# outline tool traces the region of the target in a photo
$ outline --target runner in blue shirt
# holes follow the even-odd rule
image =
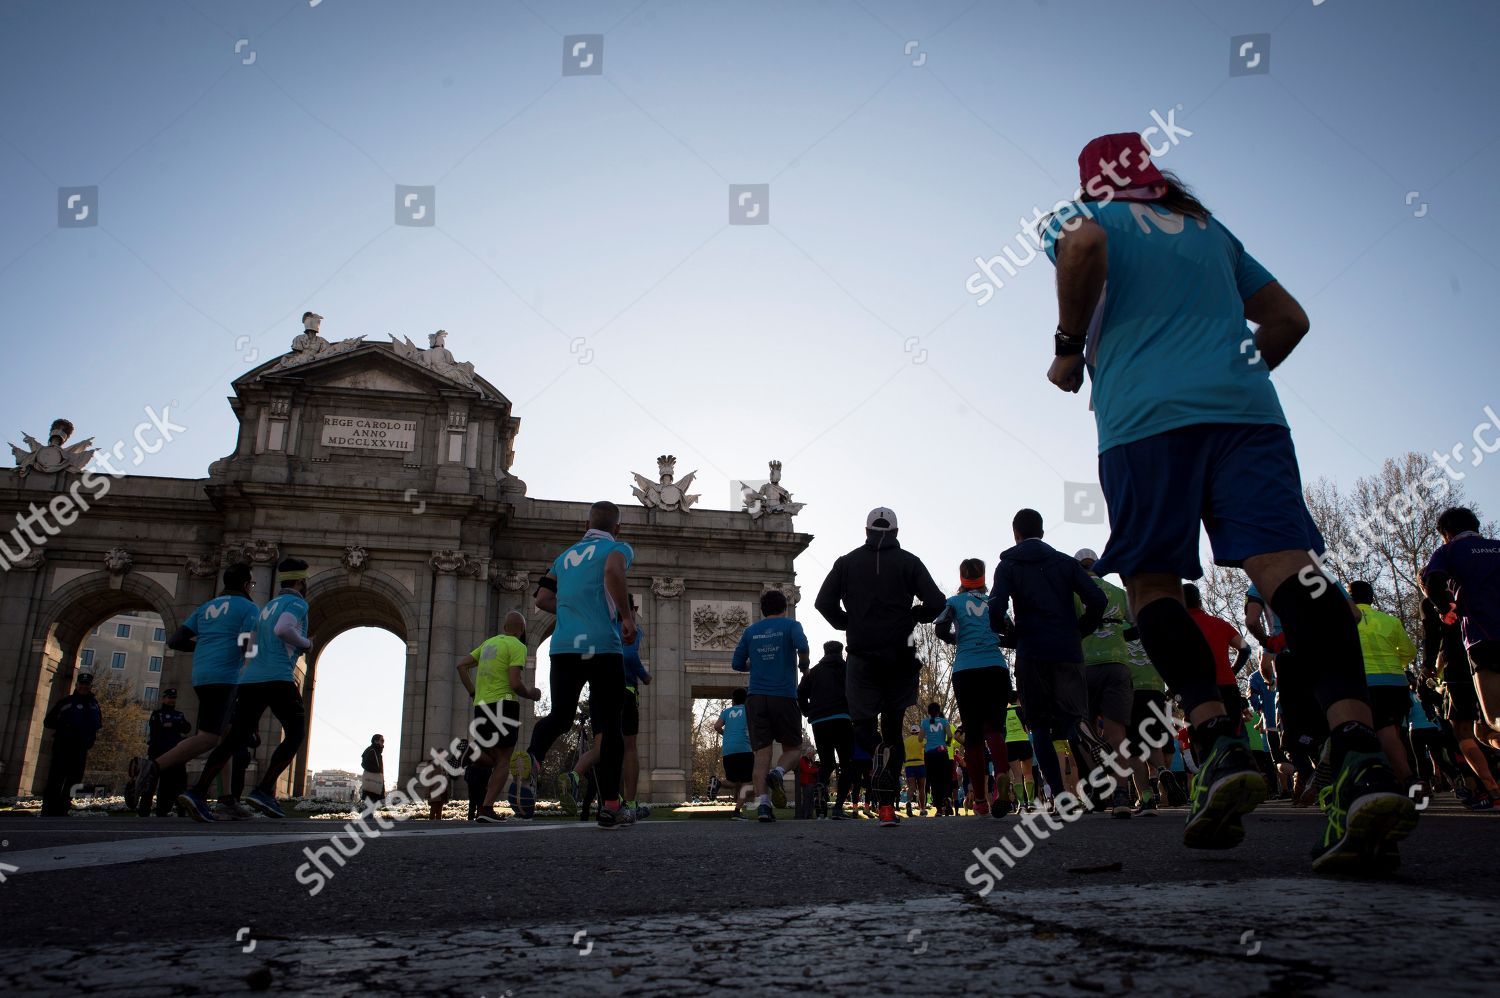
[[[591,508],[588,528],[582,539],[561,553],[549,572],[557,588],[538,588],[536,607],[557,616],[550,644],[552,712],[535,723],[526,755],[517,758],[523,770],[517,778],[534,786],[534,775],[554,742],[572,725],[584,684],[588,686],[591,723],[601,746],[595,771],[601,802],[596,821],[600,828],[611,829],[633,824],[636,813],[621,802],[621,786],[624,751],[622,730],[624,647],[635,642],[636,622],[627,587],[627,572],[634,558],[631,546],[615,539],[620,529],[620,510],[613,502],[597,501]]]
[[[983,777],[987,770],[986,747],[993,763],[1000,790],[997,800],[1008,800],[1009,762],[1007,751],[1007,708],[1013,689],[1009,665],[1000,648],[999,637],[991,625],[986,566],[982,559],[968,558],[960,563],[960,591],[948,599],[944,610],[935,622],[936,637],[955,646],[952,680],[964,742],[965,767],[976,790],[973,796],[973,812],[981,817],[992,812]],[[1003,806],[992,813],[1001,818],[1009,812]]]
[[[1301,662],[1309,671],[1331,730],[1329,749],[1336,778],[1312,864],[1316,871],[1385,870],[1394,865],[1396,844],[1416,826],[1416,805],[1400,791],[1373,729],[1356,623],[1317,560],[1325,546],[1304,502],[1296,454],[1270,376],[1308,331],[1308,318],[1299,304],[1185,186],[1157,169],[1140,134],[1119,133],[1092,139],[1079,155],[1082,196],[1043,224],[1042,244],[1057,267],[1058,323],[1049,380],[1063,391],[1078,392],[1088,371],[1098,432],[1100,479],[1112,534],[1095,570],[1123,576],[1142,642],[1165,681],[1182,698],[1201,766],[1193,782],[1184,844],[1197,848],[1231,848],[1243,839],[1242,817],[1263,801],[1267,789],[1215,683],[1214,656],[1183,604],[1182,582],[1203,576],[1197,552],[1205,525],[1217,564],[1243,568],[1271,604]]]
[[[206,802],[210,784],[221,768],[258,728],[262,717],[268,708],[283,729],[283,739],[273,751],[257,786],[244,796],[244,803],[268,817],[286,817],[275,796],[275,782],[292,763],[306,736],[306,712],[295,676],[296,662],[312,644],[307,636],[308,605],[306,601],[308,566],[305,561],[288,557],[279,563],[276,576],[280,591],[258,615],[235,697],[235,707],[227,736],[212,750],[196,785],[178,797],[195,821],[215,820]]]
[[[1447,608],[1447,618],[1458,617],[1468,655],[1470,670],[1453,669],[1459,675],[1447,678],[1450,685],[1469,679],[1478,695],[1480,717],[1470,733],[1493,745],[1500,730],[1500,540],[1484,538],[1477,515],[1465,507],[1453,507],[1440,514],[1437,526],[1444,543],[1432,556],[1422,575],[1424,591],[1441,608]]]
[[[715,731],[722,736],[721,751],[723,770],[735,804],[731,820],[745,820],[742,811],[745,790],[753,784],[754,754],[751,748],[746,712],[747,689],[740,688],[733,691],[731,706],[722,710],[714,725]]]
[[[138,783],[143,786],[157,773],[185,764],[211,750],[219,744],[228,726],[248,640],[241,642],[240,635],[254,633],[260,610],[249,597],[254,586],[249,565],[232,565],[223,572],[223,589],[219,595],[201,605],[167,640],[167,648],[193,654],[191,681],[198,704],[198,731],[146,765]]]
[[[924,759],[931,796],[938,816],[952,815],[954,811],[952,803],[953,763],[947,747],[951,734],[951,722],[943,715],[940,703],[933,702],[928,705],[927,714],[919,723],[924,740]]]
[[[759,599],[763,619],[745,628],[734,651],[731,664],[735,671],[751,673],[747,703],[747,719],[754,758],[753,786],[765,788],[757,803],[757,817],[762,824],[775,821],[774,807],[786,808],[784,773],[799,762],[803,738],[800,711],[797,700],[798,667],[805,671],[810,665],[810,646],[800,623],[785,616],[789,604],[781,590],[767,590]],[[772,742],[779,743],[782,751],[774,768],[771,764]]]

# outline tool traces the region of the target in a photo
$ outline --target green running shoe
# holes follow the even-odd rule
[[[777,808],[787,808],[787,797],[785,792],[784,777],[778,780],[773,772],[767,772],[766,777],[766,787],[771,799],[772,805]]]
[[[1314,871],[1332,873],[1391,873],[1400,864],[1396,845],[1415,828],[1418,818],[1417,806],[1409,797],[1396,791],[1394,776],[1383,754],[1350,752],[1331,784],[1320,791],[1319,805],[1325,813],[1327,822],[1319,841],[1312,849]]]
[[[581,781],[577,773],[569,769],[559,780],[559,802],[563,812],[567,817],[577,816],[581,794]]]
[[[1245,740],[1221,738],[1190,782],[1189,812],[1183,842],[1188,848],[1225,849],[1239,845],[1245,837],[1241,817],[1263,802],[1267,792],[1265,779],[1255,764]]]

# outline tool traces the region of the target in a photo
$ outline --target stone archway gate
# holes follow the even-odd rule
[[[222,568],[236,562],[253,566],[260,603],[272,592],[274,564],[283,556],[310,562],[310,650],[299,675],[316,725],[317,656],[335,636],[354,626],[384,627],[406,642],[401,782],[411,779],[417,760],[466,732],[471,710],[454,668],[457,658],[494,633],[507,610],[521,609],[534,619],[530,592],[558,552],[582,534],[589,503],[535,500],[511,471],[519,422],[504,395],[444,350],[350,340],[330,345],[315,335],[298,348],[237,378],[230,401],[240,425],[233,453],[213,464],[206,480],[90,474],[43,448],[0,472],[0,522],[30,516],[37,543],[21,527],[0,539],[0,796],[33,791],[47,765],[41,721],[50,705],[71,690],[78,651],[86,630],[111,613],[138,608],[160,614],[168,633],[218,590]],[[630,582],[647,624],[646,658],[656,679],[643,696],[640,793],[653,799],[680,799],[686,791],[693,673],[727,673],[733,628],[757,617],[759,594],[780,587],[796,602],[793,561],[812,539],[793,530],[791,513],[625,507],[622,535],[638,553]],[[190,689],[191,656],[168,652],[160,683],[181,689],[180,707],[196,716]],[[306,777],[306,752],[283,779],[282,793],[301,793]],[[64,495],[85,500],[87,511],[50,520]],[[262,738],[280,738],[269,719]]]

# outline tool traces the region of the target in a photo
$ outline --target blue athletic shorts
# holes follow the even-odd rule
[[[1201,524],[1207,531],[1216,564],[1239,568],[1248,557],[1285,550],[1324,551],[1323,539],[1306,507],[1290,430],[1278,425],[1217,423],[1183,427],[1109,449],[1099,456],[1100,481],[1110,516],[1111,536],[1094,570],[1101,575],[1163,573],[1194,581],[1205,574],[1199,560]]]
[[[926,769],[925,765],[919,765],[917,766],[909,766],[905,767],[905,773],[908,779],[925,779],[926,775]]]

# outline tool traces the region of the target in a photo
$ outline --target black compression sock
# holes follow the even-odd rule
[[[1382,750],[1378,737],[1372,728],[1359,721],[1349,721],[1333,730],[1330,737],[1330,760],[1335,771],[1342,767],[1346,755],[1350,752],[1380,754]]]
[[[1239,724],[1237,719],[1224,715],[1218,715],[1200,724],[1190,726],[1191,736],[1194,747],[1199,753],[1200,763],[1207,760],[1209,754],[1221,738],[1234,738],[1238,733]]]
[[[1220,700],[1220,695],[1215,680],[1215,662],[1213,652],[1202,632],[1182,604],[1176,600],[1164,597],[1151,602],[1137,613],[1137,624],[1142,642],[1152,663],[1170,688],[1182,698],[1184,711],[1189,713],[1200,704]]]
[[[1281,584],[1272,596],[1272,609],[1281,620],[1289,648],[1293,649],[1298,663],[1315,670],[1314,691],[1324,711],[1340,700],[1368,701],[1367,686],[1357,625],[1341,592],[1320,573],[1303,578],[1291,577]]]

